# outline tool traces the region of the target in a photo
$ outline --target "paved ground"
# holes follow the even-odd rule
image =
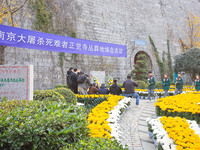
[[[121,141],[123,145],[128,145],[129,150],[154,150],[156,149],[151,138],[149,138],[147,124],[145,119],[150,117],[153,118],[157,117],[155,115],[155,111],[154,102],[147,103],[147,100],[140,100],[140,106],[141,107],[137,108],[135,103],[135,99],[134,98],[130,106],[130,107],[126,112],[121,119],[119,123],[121,128],[120,127],[122,134]]]

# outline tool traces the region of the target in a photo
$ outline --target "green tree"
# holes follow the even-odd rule
[[[137,58],[136,63],[134,66],[135,69],[132,70],[131,75],[132,76],[134,80],[139,80],[146,81],[147,77],[148,78],[147,74],[148,70],[147,65],[147,58],[145,54],[139,54]]]
[[[195,74],[200,74],[200,49],[198,48],[192,48],[190,49],[189,49],[185,52],[180,55],[176,56],[175,59],[175,63],[174,68],[175,72],[179,72],[182,71],[189,74],[191,77],[193,81],[195,79]]]

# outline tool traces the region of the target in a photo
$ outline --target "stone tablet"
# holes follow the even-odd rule
[[[105,83],[105,71],[90,71],[90,73],[94,78],[98,79],[101,84],[104,83]],[[92,78],[92,80],[93,80],[93,79]]]
[[[0,65],[0,96],[1,98],[5,97],[9,99],[22,100],[33,100],[33,65],[25,66],[4,66]]]

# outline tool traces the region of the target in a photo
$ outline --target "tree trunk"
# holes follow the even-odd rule
[[[6,46],[4,46],[0,45],[0,65],[4,65],[5,55],[4,57],[5,53],[5,50]]]

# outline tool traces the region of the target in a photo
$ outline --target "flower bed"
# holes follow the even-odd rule
[[[76,94],[76,97],[79,99],[89,99],[102,98],[102,97],[105,98],[103,97],[108,98],[109,96],[110,95],[106,95],[98,94],[100,95],[95,94],[87,95],[82,95]]]
[[[163,150],[180,150],[185,149],[192,150],[196,150],[200,148],[200,129],[198,128],[198,124],[194,121],[186,120],[185,118],[175,117],[177,118],[169,117],[162,117],[158,119],[153,119],[148,121],[149,131],[153,133],[153,139],[157,142],[154,142],[158,145],[158,149]]]
[[[118,126],[118,122],[121,114],[123,113],[130,103],[130,99],[129,98],[125,98],[122,96],[109,95],[109,96],[107,99],[107,101],[105,101],[98,105],[94,108],[92,110],[89,114],[88,117],[88,123],[89,123],[88,127],[90,130],[90,135],[93,137],[110,138],[114,137],[117,139],[119,139]]]
[[[115,108],[109,112],[109,118],[106,120],[109,122],[109,126],[110,126],[112,130],[111,131],[111,136],[118,140],[119,141],[120,141],[119,138],[121,134],[119,131],[119,122],[121,118],[126,111],[129,107],[131,99],[132,98],[128,98],[126,97],[124,98],[118,102],[117,106],[113,107]]]
[[[156,112],[157,116],[175,116],[184,117],[191,120],[196,120],[199,124],[200,122],[200,104],[199,106],[200,98],[200,94],[196,93],[190,93],[182,94],[174,96],[163,98],[158,99],[156,103],[154,104],[156,107]]]

